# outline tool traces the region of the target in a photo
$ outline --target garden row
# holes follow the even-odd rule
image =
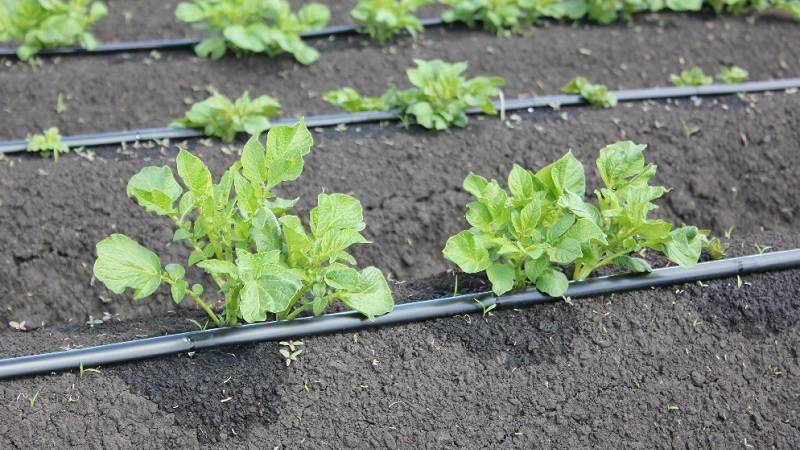
[[[199,56],[219,59],[229,50],[239,54],[248,52],[265,53],[271,57],[287,52],[304,64],[311,64],[319,58],[319,53],[302,41],[306,32],[323,29],[332,15],[330,9],[322,3],[304,3],[294,12],[289,0],[248,0],[236,3],[204,0],[180,2],[175,10],[175,16],[181,21],[190,23],[207,33],[195,48]],[[446,8],[441,17],[445,23],[462,22],[473,28],[478,21],[487,30],[500,34],[521,31],[521,26],[537,24],[544,20],[589,20],[604,24],[620,20],[629,20],[633,14],[664,11],[699,11],[705,6],[717,13],[757,14],[771,8],[785,11],[800,20],[800,4],[795,0],[756,2],[748,0],[727,1],[711,0],[636,1],[632,0],[600,2],[578,1],[508,1],[503,3],[461,2],[453,0],[438,0]],[[0,41],[18,41],[17,56],[26,61],[41,51],[79,45],[90,51],[97,46],[97,41],[90,30],[93,24],[108,14],[108,9],[102,1],[76,0],[68,2],[31,0],[17,0],[0,4]],[[425,28],[415,14],[419,7],[429,4],[435,0],[360,0],[348,15],[355,21],[355,30],[370,35],[382,44],[403,32],[415,37]],[[124,12],[126,22],[130,20],[130,12]]]

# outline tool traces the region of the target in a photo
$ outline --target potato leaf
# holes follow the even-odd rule
[[[100,242],[96,246],[98,256],[93,268],[93,272],[96,278],[102,282],[114,293],[120,294],[127,288],[132,288],[135,301],[151,295],[161,283],[161,265],[157,255],[127,236],[119,234],[113,234]]]

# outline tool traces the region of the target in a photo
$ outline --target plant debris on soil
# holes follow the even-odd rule
[[[799,269],[552,303],[522,310],[503,310],[359,332],[303,338],[303,352],[287,367],[278,343],[268,342],[0,382],[0,448],[476,448],[796,448],[800,446]],[[441,251],[448,237],[466,227],[464,215],[469,196],[460,186],[468,171],[501,180],[515,162],[534,171],[571,150],[586,165],[588,191],[600,186],[592,164],[600,147],[622,139],[649,145],[644,157],[659,166],[654,182],[671,188],[653,214],[665,220],[706,228],[729,244],[728,257],[799,248],[800,95],[791,92],[624,103],[613,109],[567,108],[516,112],[503,121],[496,117],[473,117],[468,128],[439,133],[387,123],[312,130],[316,141],[299,180],[281,187],[281,197],[298,198],[302,216],[320,191],[349,193],[363,202],[368,243],[353,251],[360,265],[376,265],[389,277],[398,303],[452,295],[456,279]],[[227,57],[215,62],[198,59],[189,51],[42,58],[39,66],[8,59],[0,61],[2,85],[0,139],[16,139],[55,125],[65,134],[163,126],[189,108],[184,101],[205,98],[208,84],[229,96],[269,94],[282,101],[286,117],[335,112],[318,98],[323,91],[350,85],[371,96],[402,79],[413,58],[469,61],[468,76],[506,76],[506,97],[553,93],[576,74],[615,89],[667,85],[667,75],[697,65],[712,74],[720,64],[745,66],[753,80],[799,76],[800,26],[778,14],[755,18],[661,13],[610,26],[551,24],[527,35],[500,39],[489,33],[452,25],[427,31],[416,45],[404,39],[385,49],[361,35],[313,44],[323,53],[317,64],[304,68],[288,57]],[[104,147],[62,155],[57,162],[29,154],[7,155],[0,163],[0,319],[26,327],[0,326],[0,357],[31,355],[188,331],[206,322],[201,310],[173,303],[166,289],[141,302],[110,292],[92,278],[95,244],[111,233],[121,232],[160,252],[165,262],[182,261],[189,251],[172,241],[170,221],[147,214],[124,194],[127,180],[145,165],[174,165],[178,144],[198,154],[218,177],[244,143],[242,135],[231,146],[207,139]],[[109,18],[94,34],[103,41],[193,34],[170,18],[176,2],[148,2],[158,14],[111,0]],[[459,277],[459,292],[489,290],[479,277]],[[64,93],[66,112],[55,113],[58,93]],[[121,10],[135,12],[126,26]],[[341,4],[333,15],[347,21]]]

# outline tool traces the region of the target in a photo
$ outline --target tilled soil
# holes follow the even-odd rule
[[[0,448],[325,448],[795,448],[800,445],[798,331],[800,271],[792,270],[550,304],[529,309],[443,319],[377,330],[307,338],[300,360],[287,367],[273,342],[100,368],[100,372],[52,374],[2,382],[0,387],[7,406],[0,415]],[[282,197],[301,197],[300,214],[305,215],[319,191],[352,193],[363,202],[370,244],[354,250],[360,265],[376,265],[391,279],[398,303],[452,294],[455,283],[441,254],[446,238],[467,226],[462,216],[469,198],[460,185],[469,170],[502,181],[514,163],[536,170],[571,149],[587,169],[589,190],[600,185],[592,164],[600,147],[623,138],[649,145],[645,158],[659,166],[655,182],[672,188],[654,214],[669,221],[700,226],[721,236],[733,226],[730,256],[798,248],[798,116],[800,96],[793,92],[623,104],[612,110],[574,109],[522,111],[504,122],[494,117],[473,117],[468,129],[439,133],[374,124],[314,130],[315,144],[301,179],[282,188]],[[418,57],[470,61],[470,75],[500,75],[508,78],[507,96],[552,93],[577,74],[616,88],[665,85],[668,74],[696,64],[713,74],[720,63],[748,67],[752,79],[798,76],[798,24],[772,14],[750,23],[743,18],[665,14],[649,16],[611,27],[555,25],[535,30],[531,36],[500,39],[482,32],[447,26],[427,33],[416,46],[405,40],[386,50],[359,37],[317,43],[324,56],[313,67],[300,67],[288,58],[231,57],[215,62],[199,60],[187,52],[45,59],[40,68],[6,59],[0,69],[2,86],[0,136],[11,140],[56,124],[67,134],[164,125],[185,110],[184,98],[203,99],[207,93],[191,87],[213,85],[229,95],[270,93],[282,101],[287,116],[333,112],[317,95],[346,83],[375,96]],[[202,316],[186,304],[176,309],[165,290],[140,303],[111,293],[91,278],[95,244],[112,232],[122,232],[159,251],[163,260],[180,261],[188,253],[182,245],[172,245],[170,223],[145,213],[124,194],[128,178],[146,165],[174,165],[177,142],[94,149],[94,159],[67,154],[56,163],[31,155],[13,155],[0,162],[0,320],[26,322],[29,333],[0,328],[0,357],[20,356],[190,330]],[[126,29],[121,13],[96,33],[104,40],[125,39],[191,34],[160,13],[146,26],[144,11],[131,16],[137,30]],[[240,148],[244,137],[231,146],[201,139],[178,143],[201,156],[217,177],[236,158],[219,150]],[[116,316],[110,323],[90,327],[83,323],[106,312]],[[59,91],[67,95],[67,114],[53,112]],[[687,137],[687,126],[700,129]]]

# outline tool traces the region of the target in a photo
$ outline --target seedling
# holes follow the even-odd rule
[[[734,230],[734,226],[731,226],[724,234],[724,235],[726,239],[730,239],[733,231]]]
[[[316,206],[310,212],[308,233],[299,217],[288,213],[299,199],[289,200],[277,197],[272,190],[281,184],[298,178],[314,141],[302,118],[295,126],[278,126],[268,132],[266,146],[262,146],[258,136],[253,136],[244,147],[240,158],[214,184],[210,171],[200,159],[182,148],[177,157],[177,171],[187,191],[177,182],[170,167],[145,167],[129,181],[126,192],[148,211],[169,218],[176,225],[173,241],[186,241],[192,250],[187,259],[187,266],[195,265],[207,272],[217,286],[210,291],[215,297],[219,291],[225,297],[220,317],[214,309],[215,300],[203,300],[204,287],[199,284],[189,285],[183,264],[167,264],[164,268],[156,254],[124,234],[113,234],[96,245],[98,257],[94,265],[94,276],[118,295],[130,287],[135,301],[149,296],[163,283],[169,286],[173,302],[179,303],[188,297],[203,309],[216,325],[263,321],[270,315],[278,320],[292,319],[305,312],[320,315],[331,301],[340,301],[371,319],[392,310],[393,302],[387,282],[380,270],[374,267],[355,270],[356,259],[347,251],[350,245],[368,243],[361,233],[365,227],[360,201],[346,194],[319,194]]]
[[[292,12],[290,3],[286,0],[238,0],[230,1],[208,0],[193,0],[179,3],[174,14],[179,20],[195,24],[194,28],[205,31],[209,34],[195,49],[198,56],[219,59],[230,49],[238,54],[246,52],[265,53],[271,57],[286,52],[292,54],[298,62],[307,65],[319,59],[319,52],[305,43],[299,34],[307,31],[324,27],[330,18],[330,11],[326,5],[311,3],[302,6],[296,13]]]
[[[673,403],[667,403],[666,406],[667,411],[671,412],[676,411],[677,411],[680,409],[678,405]]]
[[[101,319],[97,319],[93,318],[90,314],[89,319],[86,323],[90,328],[94,328],[95,325],[103,324],[105,322]]]
[[[681,121],[684,137],[689,140],[693,135],[701,131],[701,128],[698,126],[691,126],[687,125],[685,121],[682,118]]]
[[[38,392],[31,397],[27,397],[27,399],[31,408],[33,408],[34,407],[39,395],[40,391],[36,391]]]
[[[16,322],[18,321],[10,321],[8,325],[18,331],[27,331],[26,326],[25,328],[26,321]]]
[[[61,114],[65,112],[66,112],[67,109],[63,93],[59,92],[57,99],[55,110],[57,114]]]
[[[83,378],[85,374],[92,373],[101,373],[100,369],[92,368],[84,368],[83,364],[81,361],[79,364],[79,378]]]
[[[466,110],[475,106],[487,114],[498,114],[490,98],[498,95],[498,87],[505,84],[505,79],[498,77],[476,77],[468,80],[461,75],[468,68],[465,62],[451,64],[438,60],[426,61],[415,59],[417,67],[405,71],[413,88],[401,91],[390,85],[389,90],[380,97],[363,97],[356,91],[349,87],[325,93],[323,99],[350,112],[400,109],[401,119],[406,126],[412,121],[428,129],[444,130],[452,126],[465,127],[468,122]]]
[[[768,250],[774,248],[771,246],[762,246],[758,244],[756,244],[754,245],[759,254],[763,254],[764,253]]]
[[[670,74],[669,79],[670,82],[677,86],[696,86],[709,85],[713,83],[713,78],[704,73],[701,68],[695,66],[690,69],[682,71],[680,75]]]
[[[200,331],[202,331],[206,330],[209,324],[209,320],[208,320],[202,325],[197,321],[193,319],[189,318],[185,319],[192,323],[196,326],[197,326]]]
[[[611,108],[617,105],[617,99],[613,94],[609,92],[606,86],[601,84],[592,84],[584,77],[577,76],[573,78],[568,84],[561,88],[561,91],[568,94],[579,94],[591,105],[598,108]]]
[[[729,244],[721,242],[718,238],[714,237],[709,241],[708,248],[709,255],[712,260],[716,260],[720,259],[724,257]]]
[[[22,43],[17,49],[17,57],[26,62],[43,49],[57,48],[79,44],[88,50],[97,47],[97,41],[88,30],[97,21],[104,17],[108,11],[103,2],[93,2],[89,6],[90,0],[70,0],[66,2],[59,0],[15,0],[0,2],[0,42],[14,40]]]
[[[288,347],[278,351],[285,359],[287,368],[292,362],[297,361],[298,356],[303,352],[303,349],[298,349],[298,347],[304,345],[304,341],[294,341],[291,340],[287,341],[282,341],[278,344]]]
[[[719,71],[717,78],[721,81],[726,84],[732,84],[745,82],[749,79],[749,75],[748,71],[738,66],[734,66],[728,67],[724,66],[720,66]]]
[[[495,309],[497,305],[494,303],[488,306],[488,307],[482,302],[476,298],[476,299],[473,300],[478,303],[481,306],[482,310],[482,318],[484,318],[485,319],[487,315],[489,315],[491,311]]]
[[[685,268],[693,267],[699,259],[701,250],[707,243],[706,233],[694,227],[684,227],[673,230],[672,225],[662,220],[647,218],[648,212],[658,207],[652,202],[667,192],[666,188],[647,184],[657,171],[653,164],[644,165],[643,146],[626,141],[607,146],[600,150],[596,165],[606,186],[595,192],[599,207],[584,201],[586,176],[582,165],[569,151],[564,157],[534,173],[514,164],[508,178],[509,194],[496,182],[470,172],[462,187],[477,199],[467,205],[466,220],[472,227],[451,237],[443,250],[444,256],[468,273],[486,272],[494,293],[500,295],[514,288],[533,284],[542,292],[555,297],[562,296],[567,290],[568,280],[560,268],[574,263],[573,280],[584,280],[596,269],[610,264],[640,272],[650,272],[651,266],[642,259],[630,256],[647,248],[663,253],[674,262]]]
[[[226,142],[232,142],[237,132],[245,132],[252,135],[260,134],[270,126],[269,118],[278,115],[280,111],[280,102],[269,96],[263,95],[251,101],[247,91],[233,102],[225,96],[214,91],[210,97],[203,101],[194,104],[184,117],[171,123],[171,127],[203,128],[205,135],[219,137]]]
[[[359,26],[359,32],[366,33],[383,44],[389,39],[404,30],[414,38],[424,29],[418,18],[414,14],[419,6],[429,4],[433,0],[360,0],[355,8],[349,14]]]
[[[52,127],[43,131],[42,134],[29,135],[27,139],[28,143],[26,149],[29,152],[39,152],[43,158],[52,156],[57,163],[59,153],[69,153],[69,146],[62,141],[62,137],[58,128]]]

